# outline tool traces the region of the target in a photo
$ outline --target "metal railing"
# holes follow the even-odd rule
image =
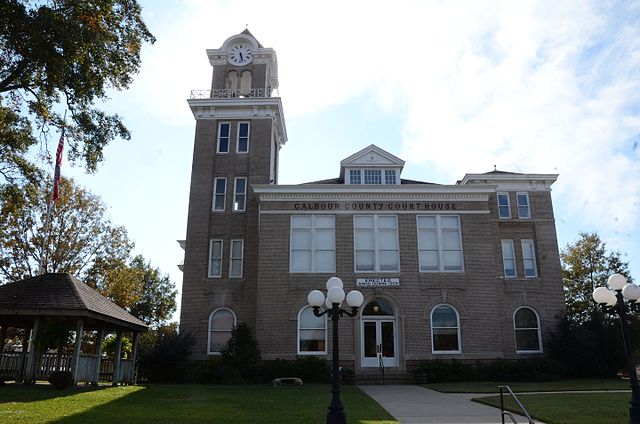
[[[505,410],[504,405],[504,392],[506,389],[520,409],[521,413],[525,415],[528,420],[528,424],[535,424],[535,423],[527,411],[524,406],[519,400],[509,386],[498,386],[500,393],[500,402],[501,416],[502,424],[505,424],[505,415],[509,417],[514,424],[518,424],[513,414],[509,411]]]
[[[231,99],[254,98],[264,98],[271,97],[272,89],[257,88],[253,89],[226,89],[204,90],[191,90],[190,99]]]
[[[381,345],[377,345],[377,353],[379,364],[379,369],[381,373],[382,379],[382,385],[386,384],[385,383],[385,369],[383,355],[382,349],[382,345],[380,344]]]

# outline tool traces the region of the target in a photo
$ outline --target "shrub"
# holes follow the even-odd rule
[[[222,356],[224,364],[238,371],[244,370],[249,367],[257,363],[261,357],[257,342],[252,333],[251,327],[245,323],[239,323],[232,331],[230,338],[222,351]]]
[[[454,359],[450,361],[436,360],[422,363],[415,368],[414,375],[421,375],[425,373],[428,383],[472,381],[547,381],[559,379],[561,367],[555,360],[546,358],[521,360],[507,360],[499,358],[491,362],[463,363]]]
[[[72,374],[67,371],[57,371],[50,374],[48,378],[48,382],[56,389],[65,389],[73,386],[73,381]]]
[[[298,377],[302,379],[304,383],[328,383],[331,378],[331,372],[326,360],[315,356],[299,356],[296,360],[296,365],[298,369]]]
[[[138,375],[141,380],[145,380],[157,383],[174,383],[183,381],[187,367],[187,359],[191,352],[194,341],[194,338],[189,334],[179,333],[175,324],[161,327],[155,330],[151,330],[143,336],[140,345],[140,351],[138,371]]]

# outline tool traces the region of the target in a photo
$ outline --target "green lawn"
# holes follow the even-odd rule
[[[426,384],[425,387],[439,391],[449,393],[498,393],[498,385],[508,385],[516,393],[526,392],[549,391],[586,390],[623,390],[630,389],[629,382],[618,379],[573,379],[548,382],[471,382],[449,383],[440,383]]]
[[[0,387],[0,423],[23,424],[42,424],[46,423],[69,424],[144,424],[221,423],[225,424],[248,423],[324,423],[330,398],[330,385],[306,385],[302,387],[287,387],[275,388],[265,385],[220,386],[206,385],[161,385],[91,388],[79,388],[62,391],[57,391],[46,385],[31,387],[14,384]],[[395,420],[375,402],[354,386],[346,386],[342,391],[348,423],[357,424],[398,424]]]
[[[573,393],[571,394],[524,394],[518,397],[534,420],[539,420],[549,424],[621,424],[629,421],[628,404],[630,397],[630,393]],[[499,407],[500,403],[499,395],[474,399],[476,401]],[[510,397],[505,399],[505,407],[515,412],[520,412]]]

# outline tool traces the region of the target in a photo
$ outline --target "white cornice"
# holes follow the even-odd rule
[[[270,118],[276,120],[276,128],[278,139],[280,144],[285,144],[287,140],[287,135],[281,99],[278,97],[270,97],[266,98],[224,99],[207,98],[205,99],[189,99],[187,100],[195,119],[245,119]]]
[[[552,185],[557,179],[560,174],[514,174],[506,173],[502,174],[494,173],[488,173],[486,174],[466,174],[462,180],[458,184],[462,186],[468,187],[476,185],[485,185],[490,184],[496,186],[497,190],[520,190],[549,191]]]
[[[335,200],[345,201],[358,200],[374,200],[439,201],[479,201],[484,202],[488,201],[489,194],[495,192],[495,188],[479,187],[440,186],[434,187],[425,187],[421,185],[408,185],[374,188],[370,186],[335,185],[252,185],[253,190],[259,197],[261,201],[306,201]]]

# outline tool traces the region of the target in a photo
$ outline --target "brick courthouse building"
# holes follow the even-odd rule
[[[382,350],[385,367],[404,371],[417,361],[448,358],[467,360],[503,358],[524,358],[543,353],[548,336],[564,312],[561,272],[550,190],[557,174],[525,174],[495,171],[482,174],[467,174],[452,186],[402,179],[403,160],[371,144],[341,161],[338,178],[296,185],[278,185],[279,150],[288,142],[281,99],[273,94],[278,85],[276,54],[245,31],[226,40],[220,49],[206,50],[213,72],[211,90],[193,92],[188,102],[196,120],[195,138],[186,241],[180,241],[185,251],[180,329],[196,336],[193,359],[204,359],[217,354],[237,322],[247,322],[254,330],[264,359],[292,359],[299,355],[330,356],[331,337],[326,318],[316,318],[306,304],[308,291],[323,287],[328,278],[337,274],[344,282],[346,291],[358,288],[366,298],[357,318],[341,321],[341,359],[360,371],[379,366],[375,351]]]

